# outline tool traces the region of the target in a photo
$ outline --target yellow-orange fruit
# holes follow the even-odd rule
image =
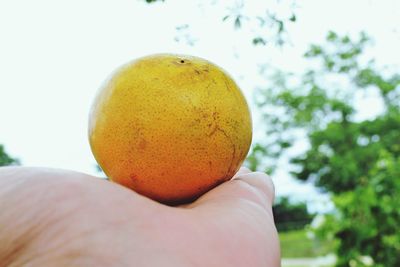
[[[163,203],[175,204],[191,201],[223,182],[228,180],[236,173],[248,152],[252,137],[252,126],[250,112],[245,99],[235,82],[221,68],[201,58],[179,55],[159,54],[141,58],[124,65],[111,75],[101,88],[94,102],[89,118],[89,139],[92,151],[100,166],[111,180],[128,187],[141,194]]]

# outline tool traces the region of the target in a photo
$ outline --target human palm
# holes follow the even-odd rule
[[[219,266],[244,266],[255,267],[260,266],[273,267],[280,266],[279,243],[271,209],[274,196],[272,183],[268,177],[261,173],[252,173],[243,167],[234,179],[215,188],[191,204],[177,207],[170,207],[155,202],[119,185],[87,175],[69,171],[34,168],[23,168],[9,167],[0,169],[0,266],[97,266]]]

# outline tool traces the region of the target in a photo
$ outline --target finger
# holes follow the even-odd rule
[[[241,167],[238,172],[234,175],[232,179],[234,179],[242,175],[249,173],[251,173],[251,170],[246,167]],[[193,207],[193,203],[184,203],[186,204],[182,204],[176,207],[184,208],[188,208]]]
[[[224,183],[210,191],[201,197],[191,205],[189,207],[197,206],[209,203],[234,202],[238,200],[245,200],[250,201],[261,206],[269,211],[271,210],[274,197],[274,187],[272,181],[269,176],[264,173],[258,172],[248,172],[246,173],[240,173],[233,179]]]
[[[233,177],[234,178],[241,175],[246,174],[251,172],[251,170],[246,167],[241,167],[239,170]]]
[[[245,182],[262,192],[268,199],[272,204],[274,202],[275,194],[275,188],[271,178],[266,174],[262,172],[247,172],[249,173],[244,173],[235,177],[234,176],[234,180],[240,180]]]

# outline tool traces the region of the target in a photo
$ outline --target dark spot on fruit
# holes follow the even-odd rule
[[[213,115],[213,119],[215,122],[218,118],[219,120],[220,115],[219,112],[214,111],[212,117]]]
[[[216,123],[214,127],[208,135],[208,137],[210,137],[216,133],[219,128],[219,127]]]
[[[200,71],[196,69],[195,68],[195,72],[198,74],[200,74]]]
[[[145,150],[147,145],[147,141],[144,139],[142,139],[139,143],[138,148],[142,150]]]
[[[180,63],[184,63],[186,62],[182,59],[181,58]]]

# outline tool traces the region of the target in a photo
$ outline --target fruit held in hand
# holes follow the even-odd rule
[[[126,186],[141,194],[163,203],[176,204],[192,201],[204,193],[232,177],[236,173],[248,152],[252,137],[252,128],[250,112],[245,99],[235,82],[219,67],[203,59],[189,56],[159,54],[138,59],[119,68],[101,88],[94,102],[89,119],[89,140],[94,156],[108,177],[113,181]]]

